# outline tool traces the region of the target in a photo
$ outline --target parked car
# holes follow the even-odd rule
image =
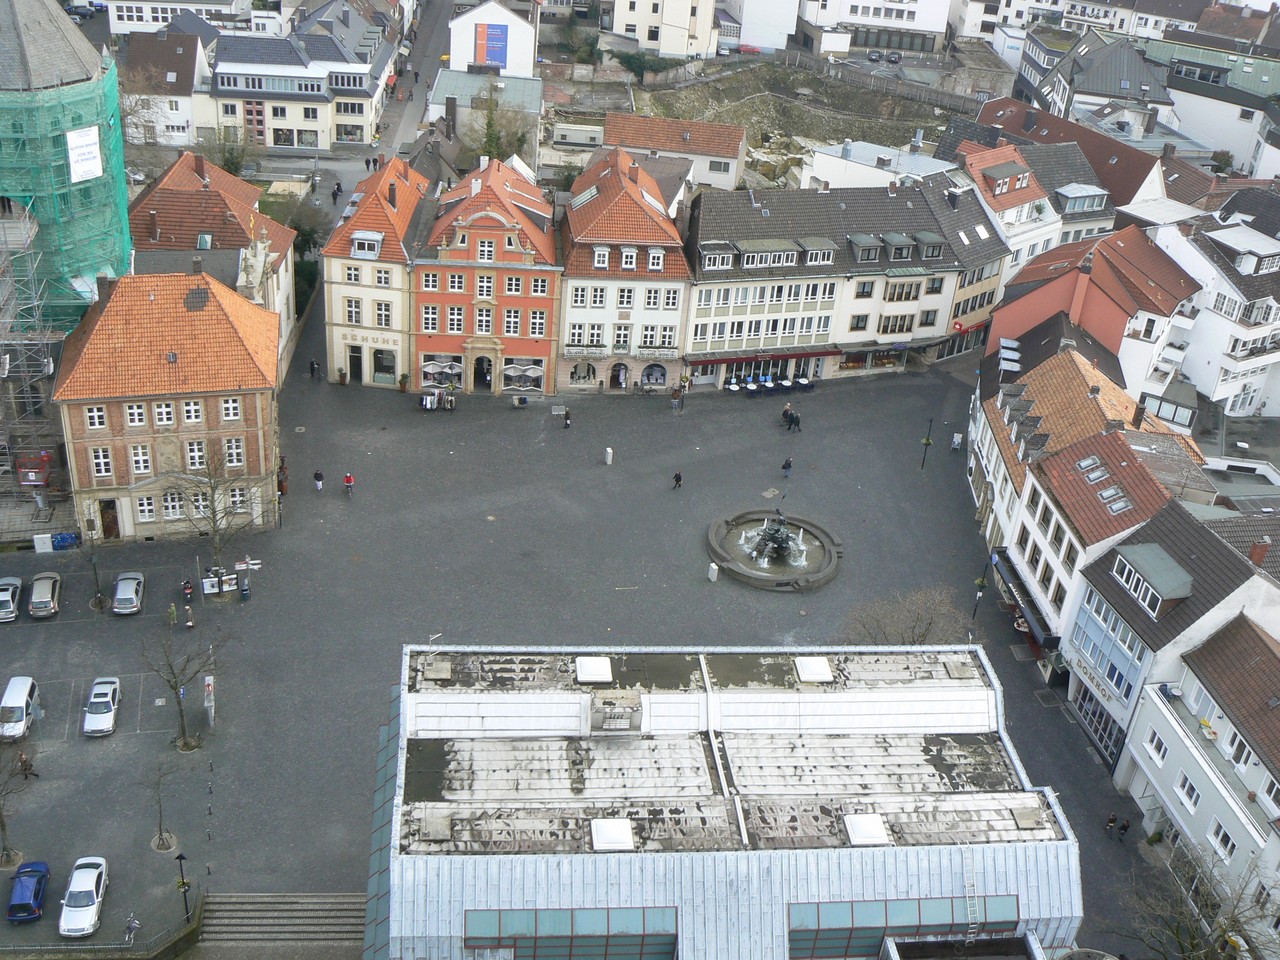
[[[84,22],[82,18],[73,14],[68,17],[74,25],[80,25]]]
[[[31,676],[15,676],[9,680],[0,699],[0,741],[17,741],[27,736],[34,720],[41,711],[41,703],[38,685]]]
[[[731,52],[728,48],[723,46],[718,48],[717,53],[718,56],[725,57],[729,56]]]
[[[881,52],[877,50],[872,50],[868,52],[868,60],[871,62],[881,62],[882,58]]]
[[[50,871],[47,863],[38,861],[22,862],[13,878],[7,914],[8,921],[14,925],[38,921],[43,916],[43,907],[50,875]]]
[[[60,574],[53,572],[41,572],[32,579],[28,602],[28,614],[34,618],[47,618],[57,614],[59,607],[61,580]]]
[[[22,583],[21,579],[16,577],[5,577],[0,579],[0,622],[8,622],[16,620],[19,612],[19,605]]]
[[[70,15],[75,15],[85,19],[93,19],[96,15],[96,11],[92,6],[82,5],[71,5],[63,8]]]
[[[84,937],[92,935],[100,926],[102,905],[108,883],[107,861],[100,857],[85,857],[77,860],[74,864],[63,901],[59,925],[59,934],[64,937]]]
[[[120,680],[115,677],[99,677],[93,681],[84,711],[82,730],[85,736],[103,736],[114,733],[120,700]]]
[[[144,576],[141,572],[132,571],[119,574],[115,581],[112,604],[112,612],[119,615],[137,614],[141,611],[144,592]]]
[[[745,44],[740,44],[738,48],[738,53],[746,55],[757,55],[762,53],[761,49],[753,45]]]
[[[890,52],[887,57],[887,62],[890,64],[897,64],[901,63],[902,57],[901,53],[894,51],[896,52]]]
[[[146,182],[147,177],[144,172],[132,167],[126,167],[125,171],[128,178],[133,184],[140,184]]]
[[[98,13],[108,12],[108,5],[102,0],[92,0],[88,5],[94,8]]]

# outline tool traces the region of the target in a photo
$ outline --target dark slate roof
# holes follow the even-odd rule
[[[1261,570],[1280,581],[1280,514],[1241,514],[1203,521],[1205,525],[1216,533],[1248,560],[1251,547],[1269,536],[1271,543],[1261,566]]]
[[[1175,639],[1254,575],[1252,566],[1211,530],[1195,520],[1179,501],[1173,500],[1150,520],[1084,569],[1085,578],[1151,650],[1158,651]],[[1157,543],[1192,579],[1190,596],[1176,603],[1156,621],[1112,574],[1118,546]]]
[[[1057,144],[1030,144],[1019,148],[1019,152],[1030,165],[1037,180],[1048,194],[1050,203],[1066,223],[1084,219],[1096,219],[1106,216],[1114,217],[1115,212],[1109,197],[1101,209],[1065,213],[1065,202],[1057,193],[1058,189],[1074,183],[1096,187],[1105,190],[1078,145],[1070,142]]]
[[[1196,649],[1184,655],[1186,661],[1235,729],[1239,731],[1273,777],[1280,779],[1280,705],[1273,705],[1273,699],[1280,695],[1280,642],[1242,612],[1209,637]]]
[[[265,37],[228,33],[219,40],[216,55],[216,62],[284,65],[291,66],[306,66],[309,60],[292,36],[288,37]]]
[[[101,67],[101,57],[90,42],[59,6],[49,0],[0,0],[0,90],[19,91],[41,90],[85,81],[97,77]]]
[[[199,37],[207,49],[219,40],[221,34],[218,28],[189,10],[183,9],[169,23],[166,28],[170,34],[185,34]]]
[[[979,395],[982,402],[996,395],[1002,383],[1012,383],[1062,351],[1064,341],[1074,341],[1074,346],[1067,346],[1077,352],[1109,379],[1122,387],[1125,381],[1119,359],[1083,328],[1072,324],[1066,312],[1060,312],[1025,332],[1019,339],[1020,371],[1000,374],[998,350],[984,357],[980,364]]]
[[[1189,239],[1205,256],[1222,275],[1238,289],[1248,302],[1270,297],[1280,300],[1280,273],[1252,274],[1241,273],[1234,264],[1235,251],[1220,245],[1211,238],[1210,234],[1229,229],[1232,225],[1222,223],[1211,214],[1191,221],[1192,229]]]
[[[1220,209],[1225,218],[1238,216],[1250,218],[1250,226],[1271,237],[1280,239],[1280,195],[1272,190],[1254,187],[1240,190],[1233,193]]]
[[[135,75],[137,82],[148,85],[145,92],[158,96],[188,96],[192,94],[195,78],[196,58],[200,53],[198,38],[190,35],[159,31],[155,33],[135,32],[121,37],[121,58],[124,62],[124,68]]]
[[[237,286],[242,251],[238,249],[218,249],[214,250],[152,250],[136,251],[134,257],[134,273],[138,275],[188,273],[192,271],[192,259],[198,256],[201,260],[202,271],[234,290]]]
[[[1189,23],[1197,22],[1202,12],[1209,4],[1210,0],[1133,0],[1133,9],[1136,13]]]
[[[1071,52],[1050,70],[1041,85],[1053,82],[1053,78],[1061,76],[1076,95],[1083,93],[1120,100],[1140,100],[1157,103],[1171,103],[1166,84],[1168,68],[1152,61],[1147,61],[1138,50],[1136,41],[1126,38],[1107,43],[1094,31],[1089,31]],[[1088,47],[1087,53],[1080,53],[1081,47]],[[1141,88],[1143,83],[1149,87],[1145,92]]]
[[[957,162],[958,149],[962,142],[969,141],[988,148],[995,148],[1002,138],[1015,145],[1030,144],[1034,142],[997,127],[979,123],[966,117],[953,117],[944,132],[938,139],[934,154],[935,159],[951,162]]]
[[[918,182],[900,184],[893,195],[885,187],[864,187],[817,190],[703,191],[695,198],[690,213],[685,250],[699,280],[780,277],[875,274],[902,268],[933,271],[977,267],[1009,253],[973,189],[956,189],[946,174],[935,174]],[[834,265],[792,267],[716,270],[704,275],[698,244],[778,240],[797,241],[823,237],[835,243]],[[875,263],[859,263],[850,235],[857,233],[871,234],[880,243],[889,232],[913,236],[925,232],[939,234],[944,239],[942,257],[924,261],[914,245],[910,261],[889,262],[884,255]],[[974,226],[981,225],[988,237],[983,239]],[[957,206],[953,209],[948,198],[949,190]]]

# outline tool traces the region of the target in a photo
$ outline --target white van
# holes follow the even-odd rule
[[[19,740],[27,735],[40,704],[38,686],[32,677],[18,676],[10,679],[0,703],[0,740],[11,741]]]

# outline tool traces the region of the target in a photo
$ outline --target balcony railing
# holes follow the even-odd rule
[[[1266,367],[1280,357],[1280,340],[1265,345],[1232,352],[1224,352],[1224,366],[1233,371]]]

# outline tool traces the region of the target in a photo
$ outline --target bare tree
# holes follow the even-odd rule
[[[1221,860],[1205,852],[1193,843],[1184,840],[1174,847],[1163,882],[1136,881],[1128,886],[1126,911],[1134,921],[1128,929],[1117,934],[1141,946],[1146,956],[1163,960],[1221,960],[1222,956],[1243,955],[1246,944],[1253,957],[1280,957],[1280,938],[1273,926],[1277,905],[1267,888],[1259,858],[1253,858],[1238,873],[1230,874]]]
[[[153,796],[157,811],[158,824],[156,836],[151,840],[155,851],[162,852],[172,850],[175,845],[175,836],[164,828],[163,801],[165,781],[175,772],[174,768],[163,760],[158,760],[153,772],[139,782],[141,786],[145,787]]]
[[[851,609],[840,632],[841,638],[850,643],[888,646],[951,644],[966,642],[971,622],[958,605],[955,590],[942,584],[921,588],[911,593],[864,601]]]
[[[152,147],[156,155],[160,157],[159,133],[163,128],[168,115],[165,92],[166,86],[161,68],[154,63],[137,63],[123,68],[119,73],[120,109],[122,128],[126,142],[130,145],[131,152],[137,152],[133,148]]]
[[[7,868],[15,867],[21,860],[21,853],[12,848],[8,827],[8,818],[13,813],[16,797],[27,789],[29,782],[21,761],[24,746],[11,742],[2,742],[0,746],[0,867]]]
[[[178,731],[175,742],[180,750],[187,751],[200,746],[198,737],[191,736],[188,729],[183,689],[204,690],[196,684],[205,674],[212,673],[218,652],[225,642],[221,637],[210,642],[186,630],[175,632],[177,618],[171,608],[167,624],[157,633],[145,632],[142,641],[142,656],[149,669],[160,678],[173,695],[178,717]]]
[[[478,101],[465,128],[463,139],[468,145],[473,145],[479,154],[488,155],[491,159],[504,160],[515,154],[532,166],[532,155],[536,150],[536,144],[529,134],[537,120],[520,111],[499,105],[496,90],[492,90],[483,101],[483,113]]]
[[[158,478],[179,489],[190,507],[185,513],[186,521],[197,535],[209,537],[215,567],[221,567],[224,548],[240,534],[256,526],[271,526],[261,513],[275,510],[274,476],[247,477],[243,467],[228,461],[225,438],[210,435],[206,438],[203,466],[180,473],[165,474]]]
[[[250,162],[255,161],[264,154],[264,147],[246,140],[240,127],[233,124],[223,124],[216,127],[212,139],[200,139],[190,149],[195,153],[199,154],[234,176],[242,176]]]

